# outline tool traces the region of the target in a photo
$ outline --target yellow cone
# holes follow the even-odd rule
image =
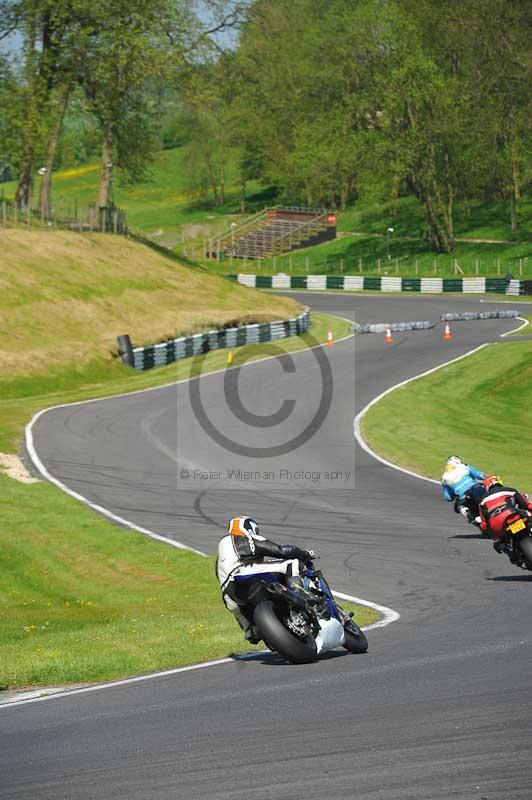
[[[233,360],[233,351],[231,350],[229,350],[227,356],[227,364],[228,366],[232,364]]]

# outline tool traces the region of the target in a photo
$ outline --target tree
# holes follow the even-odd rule
[[[0,107],[4,110],[0,116],[0,172],[4,180],[11,175],[18,160],[19,144],[19,131],[22,115],[22,88],[8,60],[5,56],[0,55]]]
[[[46,135],[48,104],[53,90],[61,73],[63,62],[62,57],[65,39],[74,19],[73,8],[68,0],[24,0],[11,6],[17,22],[17,27],[23,36],[23,60],[24,114],[20,121],[20,134],[21,144],[18,171],[18,183],[15,200],[20,208],[30,207],[33,190],[33,174],[36,159],[43,156],[43,142]]]
[[[483,8],[481,3],[469,0],[469,17],[476,41],[471,69],[471,84],[474,90],[474,101],[478,111],[478,137],[486,153],[490,153],[489,170],[484,182],[484,189],[509,201],[511,229],[514,234],[518,229],[518,212],[523,184],[530,171],[532,156],[532,96],[530,88],[532,84],[532,59],[529,45],[532,28],[532,10],[529,3],[519,0],[509,3],[502,0],[490,0],[489,9]]]

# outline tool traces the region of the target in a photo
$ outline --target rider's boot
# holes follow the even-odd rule
[[[305,587],[302,577],[299,575],[295,576],[286,576],[286,583],[289,589],[299,592],[301,592],[305,595],[309,602],[318,602],[318,598],[310,591]]]
[[[296,591],[306,591],[301,576],[299,575],[294,576],[288,575],[286,578],[287,587]]]
[[[245,640],[252,644],[257,644],[260,640],[256,627],[252,624],[241,610],[238,607],[234,613],[236,619],[243,631]]]

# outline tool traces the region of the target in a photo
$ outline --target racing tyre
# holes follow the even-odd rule
[[[357,654],[367,653],[368,647],[368,642],[364,632],[359,629],[357,625],[351,622],[346,625],[344,629],[344,633],[345,637],[344,646],[349,652]]]
[[[306,639],[299,639],[285,627],[275,612],[274,606],[271,601],[263,601],[256,606],[254,613],[254,622],[260,633],[263,640],[268,643],[268,648],[273,649],[288,660],[294,663],[309,663],[316,660],[317,656],[316,643],[310,634]]]
[[[528,564],[530,570],[532,570],[532,538],[528,536],[522,539],[519,543],[519,547],[525,558]]]

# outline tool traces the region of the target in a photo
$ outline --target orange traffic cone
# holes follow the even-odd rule
[[[333,336],[332,331],[329,330],[328,332],[327,339],[327,346],[333,346],[335,342]]]
[[[451,340],[453,337],[452,332],[451,334],[450,326],[448,322],[445,323],[443,337],[441,337],[445,340]]]
[[[385,339],[385,343],[390,344],[394,342],[393,335],[392,337],[391,327],[388,325],[386,328]]]

